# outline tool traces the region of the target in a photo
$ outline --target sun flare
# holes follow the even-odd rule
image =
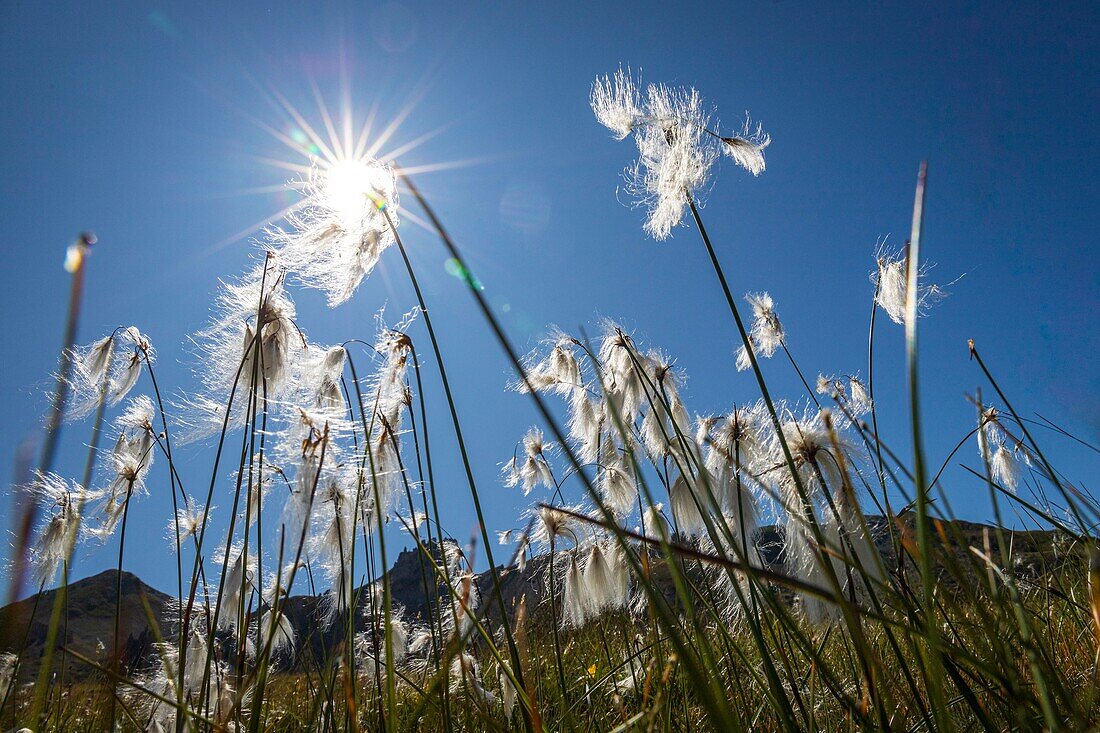
[[[365,207],[368,203],[381,210],[386,207],[386,202],[392,198],[396,188],[392,170],[380,162],[368,157],[357,159],[342,160],[323,171],[320,189],[325,205],[332,209],[343,220],[360,218]]]

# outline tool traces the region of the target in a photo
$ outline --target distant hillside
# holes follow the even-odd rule
[[[59,636],[59,643],[93,659],[101,659],[112,644],[114,628],[117,571],[109,570],[70,584],[67,595],[68,619]],[[0,649],[18,652],[26,644],[20,676],[21,680],[32,680],[44,648],[50,619],[57,590],[49,590],[0,609]],[[172,597],[153,589],[131,573],[123,572],[120,611],[120,637],[124,639],[121,658],[126,667],[144,658],[155,639],[142,598],[147,602],[157,624],[162,628],[168,628],[166,606]],[[66,672],[80,679],[88,676],[92,670],[69,657]]]
[[[113,638],[116,572],[112,570],[70,584],[68,596],[68,623],[62,643],[94,659],[103,659]],[[130,670],[146,664],[155,637],[142,601],[146,600],[162,636],[172,636],[172,597],[155,590],[130,573],[122,573],[122,608],[123,664]],[[19,651],[26,639],[27,649],[19,678],[32,680],[42,653],[56,590],[51,590],[0,609],[0,650]],[[327,595],[289,597],[284,608],[300,639],[295,665],[308,665],[324,658],[342,636],[343,624],[321,624],[328,612]],[[438,601],[443,588],[431,582],[432,567],[416,549],[402,550],[389,573],[393,603],[404,608],[406,619],[426,618],[429,604]],[[522,595],[526,595],[529,613],[538,613],[546,588],[544,579],[547,557],[533,557],[522,572],[515,568],[499,568],[506,609],[511,613]],[[1034,577],[1053,570],[1052,547],[1053,531],[1009,532],[1015,573]],[[982,548],[987,534],[996,554],[996,533],[987,525],[956,520],[946,529],[949,537],[957,530],[962,540],[955,553],[969,553],[968,547]],[[759,529],[754,540],[768,566],[781,571],[784,562],[782,528],[766,527]],[[885,518],[868,516],[868,523],[888,566],[894,567],[894,555]],[[493,623],[501,620],[496,602],[490,602],[491,574],[485,570],[475,578]],[[84,679],[93,671],[70,658],[67,674]],[[671,594],[665,570],[659,564],[654,566],[654,581]],[[905,515],[897,524],[905,531],[912,527],[912,515]],[[365,589],[360,589],[360,608],[369,603]]]

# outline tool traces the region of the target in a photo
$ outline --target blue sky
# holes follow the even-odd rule
[[[400,158],[405,166],[460,163],[418,180],[457,239],[514,342],[525,350],[553,323],[573,331],[608,315],[637,330],[638,339],[669,351],[688,375],[688,407],[709,413],[755,397],[753,378],[732,369],[735,333],[696,233],[684,227],[662,244],[644,237],[641,212],[625,206],[615,192],[634,149],[596,124],[586,103],[590,82],[622,63],[641,70],[645,80],[695,85],[732,130],[749,110],[773,136],[766,173],[757,179],[721,164],[704,215],[735,292],[771,291],[796,356],[806,372],[865,372],[872,254],[881,237],[900,246],[908,233],[917,165],[931,162],[924,248],[938,282],[959,280],[921,326],[928,453],[936,466],[974,422],[966,397],[982,380],[965,347],[973,337],[1019,408],[1055,419],[1086,440],[1100,440],[1098,210],[1099,16],[1089,4],[909,4],[695,3],[685,7],[556,3],[265,4],[245,3],[0,3],[0,167],[0,304],[5,315],[0,453],[9,462],[44,410],[65,308],[64,248],[82,228],[98,233],[79,340],[87,342],[122,324],[139,324],[161,352],[159,381],[182,389],[194,386],[185,338],[205,322],[217,280],[243,271],[251,248],[240,234],[288,204],[287,173],[262,159],[299,160],[262,127],[289,132],[288,120],[269,100],[275,89],[316,124],[320,119],[310,81],[333,108],[345,73],[358,120],[375,107],[380,123],[406,112],[393,145],[438,133]],[[492,529],[511,527],[527,499],[499,485],[497,467],[535,416],[525,397],[504,391],[509,368],[433,236],[406,223],[404,230],[439,330]],[[296,293],[301,326],[320,343],[370,336],[379,306],[396,317],[415,302],[393,249],[349,303],[330,311],[316,292]],[[174,563],[162,536],[170,507],[163,462],[154,469],[150,495],[134,507],[127,567],[161,588],[173,587]],[[476,527],[436,381],[427,395],[439,465],[439,497],[452,535],[469,538]],[[880,419],[885,437],[904,451],[906,419],[901,329],[883,321],[877,358]],[[1090,488],[1097,455],[1041,432],[1068,478]],[[949,475],[954,509],[968,519],[988,518],[984,487],[958,470]],[[60,470],[77,475],[89,426],[66,427]],[[182,457],[181,471],[191,486],[206,482],[210,453],[195,449]],[[776,394],[798,397],[797,377],[775,359],[764,366]],[[81,551],[77,576],[113,566],[114,545]]]

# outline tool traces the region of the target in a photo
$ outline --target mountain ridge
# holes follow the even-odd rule
[[[107,659],[114,632],[114,613],[118,574],[112,568],[69,584],[67,624],[62,628],[59,645],[92,659]],[[158,591],[133,574],[123,570],[120,624],[122,670],[129,672],[144,668],[150,662],[156,638],[172,635],[177,614],[173,596]],[[43,650],[57,587],[0,608],[0,651],[18,652],[25,647],[18,679],[25,682],[34,678]],[[403,608],[406,619],[424,618],[443,591],[443,585],[430,583],[434,570],[417,548],[404,548],[387,573],[394,605]],[[343,625],[317,623],[328,615],[331,593],[292,595],[285,600],[284,611],[299,636],[297,664],[301,664],[306,650],[319,660],[340,641]],[[530,558],[522,570],[514,566],[497,568],[506,609],[511,613],[522,596],[528,596],[528,613],[535,612],[546,591],[542,580],[548,557],[541,555]],[[1035,576],[1049,569],[1047,548],[1056,533],[1048,530],[1012,531],[1015,572]],[[782,527],[768,526],[759,528],[753,540],[768,568],[783,568]],[[996,542],[993,526],[961,520],[951,520],[968,545],[980,546],[987,541]],[[893,555],[891,540],[884,517],[866,517],[876,543],[888,562]],[[58,655],[64,658],[67,679],[83,679],[98,672],[70,655]],[[493,576],[488,570],[475,574],[474,581],[484,603],[488,601]],[[500,623],[499,604],[490,603],[486,614],[492,623]],[[358,608],[366,608],[369,601],[366,584],[358,589]],[[653,578],[658,585],[669,584],[660,572]],[[906,516],[897,521],[909,524],[912,517]]]

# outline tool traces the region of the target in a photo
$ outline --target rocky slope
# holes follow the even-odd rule
[[[67,623],[61,643],[91,658],[106,659],[113,637],[115,597],[117,574],[112,570],[75,582],[69,587]],[[150,662],[151,647],[158,634],[169,637],[174,633],[175,599],[146,585],[133,574],[122,573],[121,635],[123,669],[136,669]],[[44,647],[49,618],[57,590],[51,590],[0,609],[0,651],[17,651],[26,645],[20,679],[32,680]],[[280,666],[313,665],[326,658],[343,636],[341,623],[328,623],[331,596],[293,595],[284,608],[299,636],[299,651],[294,660],[281,660]],[[408,548],[400,553],[389,573],[393,603],[404,609],[404,617],[410,621],[427,617],[430,605],[439,602],[443,588],[431,582],[432,567],[418,551]],[[538,613],[545,591],[546,556],[531,558],[524,570],[499,568],[505,605],[510,614],[525,594],[529,613]],[[1053,532],[1011,532],[1013,571],[1019,575],[1035,577],[1051,570]],[[996,554],[996,532],[986,525],[954,520],[946,528],[947,537],[957,532],[961,542],[952,542],[954,553],[969,554],[969,547],[982,548],[988,537]],[[760,529],[755,540],[767,565],[777,570],[783,567],[782,530],[772,526]],[[871,517],[867,520],[889,568],[894,566],[892,545],[884,518]],[[491,575],[487,570],[474,578],[493,623],[500,621],[499,606],[490,599]],[[78,679],[95,673],[86,665],[66,656],[67,676]],[[654,582],[670,590],[664,569],[655,565]],[[359,589],[359,608],[368,608],[370,593],[366,587]],[[906,532],[912,525],[912,516],[907,516],[895,526]]]

